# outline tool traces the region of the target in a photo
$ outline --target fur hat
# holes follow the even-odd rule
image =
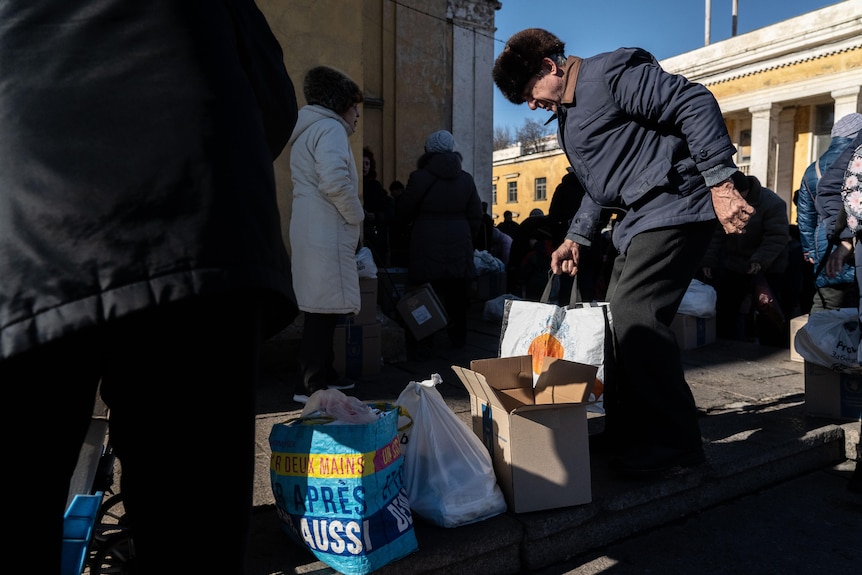
[[[831,132],[831,137],[854,137],[862,128],[862,114],[856,113],[852,113],[846,115],[837,121],[834,125]]]
[[[358,85],[348,76],[342,72],[333,68],[325,66],[317,66],[306,73],[303,85],[303,93],[307,103],[311,105],[319,105],[334,111],[340,115],[349,109],[352,105],[363,101],[362,93]]]
[[[455,149],[455,141],[453,135],[449,132],[445,130],[440,130],[429,135],[425,142],[425,153],[438,152],[453,152]]]
[[[553,34],[543,29],[535,28],[529,28],[521,31],[513,35],[507,42],[502,52],[498,55],[493,70],[494,82],[506,98],[515,105],[524,103],[524,91],[529,80],[541,71],[541,65],[543,58],[565,55],[565,43]]]

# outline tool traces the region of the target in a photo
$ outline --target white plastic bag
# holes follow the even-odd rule
[[[793,344],[797,352],[807,361],[837,371],[848,372],[846,371],[862,372],[859,360],[860,328],[858,308],[840,308],[842,309],[820,311],[810,314],[807,323],[797,331]]]
[[[400,432],[404,462],[404,482],[411,508],[414,513],[439,526],[455,527],[483,520],[504,512],[507,507],[502,493],[497,483],[490,455],[481,441],[448,406],[435,386],[443,381],[438,374],[433,374],[431,379],[420,382],[411,381],[395,402],[412,416],[413,424]]]
[[[715,289],[711,286],[693,278],[684,296],[677,313],[694,317],[705,318],[715,317],[717,296]]]
[[[498,357],[532,356],[534,385],[539,378],[545,356],[591,365],[598,368],[595,384],[592,389],[588,411],[604,413],[604,398],[605,364],[611,359],[612,319],[608,302],[572,303],[572,307],[565,307],[543,302],[505,300]]]
[[[503,294],[485,302],[482,317],[486,321],[499,321],[503,318],[505,302],[507,300],[520,300],[523,299],[513,294]]]
[[[368,247],[361,247],[357,252],[355,258],[356,260],[359,277],[365,279],[372,279],[377,278],[378,268],[373,258],[373,254]]]

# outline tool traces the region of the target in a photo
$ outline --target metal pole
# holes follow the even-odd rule
[[[737,30],[738,8],[738,0],[732,0],[732,31],[731,36],[734,37],[737,35]]]
[[[704,45],[709,45],[710,43],[711,12],[711,0],[705,0],[705,34]]]

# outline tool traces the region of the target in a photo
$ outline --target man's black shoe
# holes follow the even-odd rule
[[[624,476],[642,479],[658,478],[672,471],[697,467],[706,463],[706,458],[701,446],[685,450],[662,447],[652,447],[630,453],[624,456],[613,459],[609,464],[611,469]]]

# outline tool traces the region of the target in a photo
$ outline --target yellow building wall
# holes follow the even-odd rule
[[[374,152],[379,180],[386,189],[395,178],[405,183],[423,149],[426,136],[439,129],[452,130],[452,76],[453,64],[451,23],[447,18],[448,0],[411,0],[409,4],[380,0],[258,0],[258,5],[283,48],[285,65],[294,83],[299,107],[303,106],[302,82],[306,71],[317,65],[326,65],[342,70],[358,83],[367,100],[361,105],[358,129],[350,140],[357,166],[361,170],[362,148],[367,144]],[[283,234],[289,250],[288,234],[292,193],[289,162],[289,147],[274,163]]]
[[[862,67],[862,49],[855,49],[810,60],[746,76],[724,82],[706,85],[718,100],[744,93],[755,92],[765,88],[772,88],[803,81],[809,81],[822,77]]]
[[[293,82],[299,107],[305,105],[302,86],[305,73],[317,65],[327,65],[343,71],[362,87],[363,61],[357,55],[362,54],[362,27],[357,25],[361,20],[363,2],[355,0],[294,0],[287,2],[276,0],[258,0],[257,3],[282,47],[286,68]],[[289,151],[289,146],[274,162],[279,210],[281,215],[282,234],[289,251],[288,233],[292,199]],[[364,143],[361,124],[365,118],[360,117],[360,128],[351,139],[351,144],[357,164],[357,168],[361,170],[362,147]]]
[[[492,170],[492,184],[496,186],[496,201],[489,208],[496,224],[503,221],[503,212],[507,210],[513,211],[513,221],[520,222],[527,218],[531,210],[538,208],[547,216],[555,188],[560,184],[569,165],[568,161],[561,149],[554,152],[522,156],[516,162],[495,165]],[[535,201],[535,186],[536,178],[546,178],[546,199]],[[517,182],[518,202],[508,202],[508,184],[511,180]]]

